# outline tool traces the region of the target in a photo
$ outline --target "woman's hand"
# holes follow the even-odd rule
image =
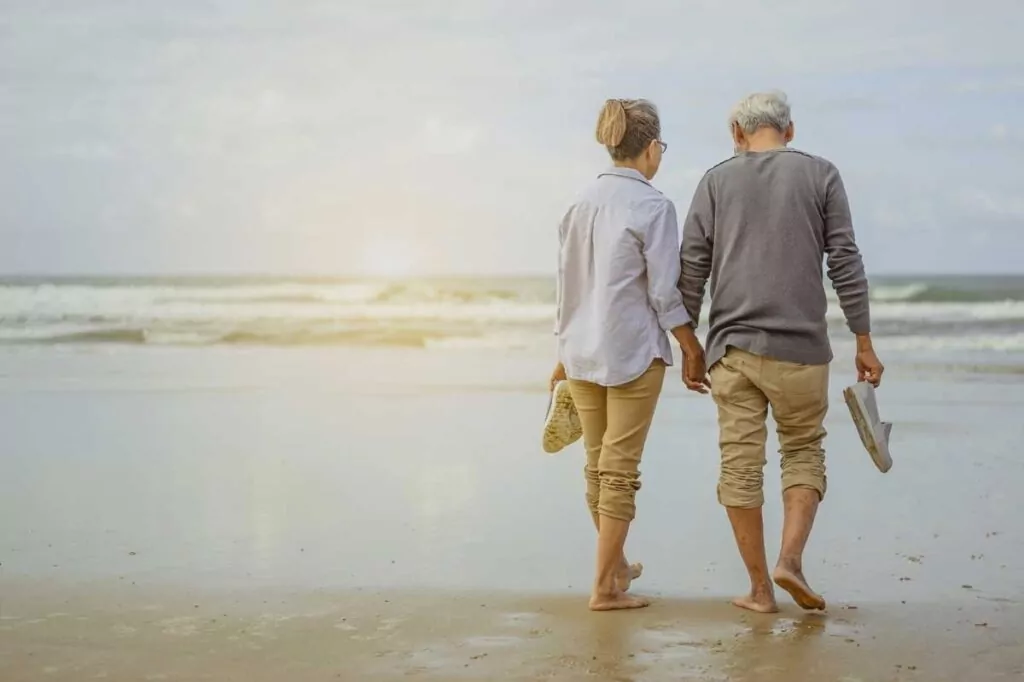
[[[552,373],[549,382],[549,392],[553,392],[556,385],[559,381],[567,380],[565,369],[563,364],[559,362]]]

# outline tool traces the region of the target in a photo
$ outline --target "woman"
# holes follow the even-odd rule
[[[674,204],[649,183],[658,171],[666,145],[661,141],[660,120],[655,106],[646,100],[607,100],[599,116],[596,139],[607,148],[613,164],[594,181],[567,212],[561,223],[556,328],[560,361],[551,377],[551,388],[566,378],[581,422],[586,453],[586,500],[598,532],[597,570],[589,607],[595,611],[645,607],[650,600],[625,593],[632,579],[639,576],[641,565],[628,566],[623,547],[635,512],[635,495],[640,486],[639,463],[661,390],[666,366],[672,365],[673,354],[666,331],[680,343],[685,359],[683,379],[689,389],[705,393],[704,355],[677,287],[680,274],[678,226]]]

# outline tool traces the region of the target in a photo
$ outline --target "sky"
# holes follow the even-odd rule
[[[752,90],[781,89],[790,96],[797,133],[793,146],[828,158],[839,167],[850,195],[857,234],[870,273],[1024,273],[1024,3],[1019,0],[772,0],[651,0],[633,5],[602,0],[40,0],[0,0],[0,274],[284,273],[317,274],[549,274],[555,270],[558,220],[577,192],[609,163],[593,136],[597,114],[606,97],[647,97],[659,105],[669,149],[655,184],[685,212],[700,175],[732,152],[726,119],[731,104]]]

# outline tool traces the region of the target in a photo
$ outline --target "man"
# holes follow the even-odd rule
[[[826,491],[823,423],[828,407],[829,365],[833,357],[828,336],[822,262],[827,257],[828,272],[850,330],[855,334],[857,378],[878,385],[884,369],[872,348],[867,279],[855,239],[847,197],[837,168],[826,160],[787,147],[795,135],[790,108],[784,93],[755,93],[740,101],[729,118],[736,155],[708,171],[699,183],[683,229],[681,290],[692,320],[698,321],[709,277],[711,302],[706,352],[712,395],[718,407],[721,459],[718,498],[725,507],[751,581],[751,594],[734,600],[735,605],[761,613],[778,611],[772,581],[787,591],[804,609],[825,609],[825,600],[811,589],[803,574],[802,556],[820,502]],[[762,515],[767,413],[771,407],[780,443],[784,512],[782,549],[773,573],[769,575],[764,544]]]

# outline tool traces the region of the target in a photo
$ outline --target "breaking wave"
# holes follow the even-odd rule
[[[554,309],[554,288],[551,278],[426,280],[397,282],[363,280],[222,278],[190,279],[32,279],[0,279],[0,344],[254,345],[385,345],[432,348],[468,347],[513,348],[549,342]],[[874,332],[881,336],[900,337],[900,344],[1021,350],[1024,331],[1024,277],[962,278],[901,279],[872,282]],[[830,296],[829,325],[842,329],[843,317],[834,295]]]

